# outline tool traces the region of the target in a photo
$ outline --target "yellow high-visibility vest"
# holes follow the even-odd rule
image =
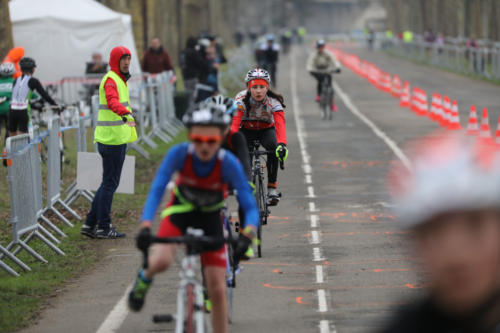
[[[98,142],[109,145],[119,145],[133,142],[137,140],[137,133],[135,128],[125,123],[121,117],[108,108],[104,87],[105,82],[109,78],[113,79],[117,87],[119,98],[119,102],[131,112],[129,93],[127,85],[119,75],[112,71],[109,71],[103,78],[99,87],[99,110],[97,122],[94,135],[94,142]],[[127,121],[131,122],[135,122],[131,115],[126,115]]]

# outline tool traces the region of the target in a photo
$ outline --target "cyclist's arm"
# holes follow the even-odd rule
[[[329,54],[334,68],[332,69],[335,70],[343,68],[340,62],[334,54],[330,52],[327,53]]]
[[[57,104],[50,96],[45,90],[38,79],[32,77],[28,82],[28,86],[32,91],[36,91],[42,98],[50,104],[53,105],[57,105]]]
[[[147,221],[152,222],[154,218],[157,209],[160,204],[167,186],[174,172],[180,170],[185,161],[187,149],[187,144],[181,144],[175,146],[168,152],[159,168],[158,169],[154,180],[151,186],[143,211],[141,220],[143,222]]]
[[[278,111],[273,112],[274,121],[275,123],[276,133],[277,143],[282,143],[287,144],[286,131],[286,122],[283,109],[282,110]]]
[[[254,197],[252,193],[252,189],[248,183],[241,165],[233,154],[227,151],[222,164],[223,176],[223,180],[237,191],[237,198],[239,205],[244,210],[245,222],[243,225],[253,227],[257,229],[259,219],[259,215]]]
[[[231,130],[235,132],[239,131],[244,111],[242,106],[240,105],[239,105],[235,115],[233,117],[231,126]]]
[[[247,144],[245,136],[240,132],[236,132],[232,135],[231,140],[232,146],[234,150],[236,156],[243,167],[243,169],[247,177],[247,180],[250,180],[251,175],[251,171],[249,153]]]

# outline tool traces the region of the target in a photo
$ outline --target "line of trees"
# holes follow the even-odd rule
[[[500,22],[497,21],[500,16],[500,0],[384,0],[384,4],[387,11],[387,27],[395,32],[400,32],[408,29],[417,33],[422,34],[426,31],[437,33],[442,33],[448,36],[460,36],[466,38],[472,37],[500,41]]]

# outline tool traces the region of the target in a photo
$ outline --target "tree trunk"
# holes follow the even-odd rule
[[[0,63],[8,52],[13,46],[12,30],[9,12],[8,0],[0,0],[0,36],[3,36],[0,39]]]

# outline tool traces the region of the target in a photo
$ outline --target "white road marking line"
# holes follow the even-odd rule
[[[312,169],[310,165],[311,164],[303,164],[303,170],[305,174],[311,174]]]
[[[305,177],[305,183],[308,184],[312,184],[312,178],[310,174],[306,174]]]
[[[328,308],[327,307],[326,297],[326,293],[324,289],[320,289],[317,291],[318,297],[318,308],[319,312],[327,312]]]
[[[323,266],[321,265],[316,265],[316,283],[324,283]]]
[[[320,235],[319,231],[316,230],[312,230],[311,233],[311,244],[320,244]]]
[[[321,255],[321,251],[319,247],[314,247],[313,250],[313,261],[323,261],[324,259]]]
[[[320,333],[329,333],[330,331],[330,322],[327,320],[321,320],[319,325],[320,331]],[[335,333],[337,332],[335,327],[333,325],[331,333]]]
[[[314,202],[309,202],[309,211],[312,212],[316,212],[316,207]]]
[[[314,198],[316,197],[314,193],[314,189],[313,186],[308,186],[308,197],[310,198]]]
[[[129,312],[127,305],[127,298],[133,284],[129,285],[124,294],[116,304],[96,332],[97,333],[112,333],[118,331]]]
[[[317,228],[318,226],[318,224],[319,216],[314,214],[310,216],[311,224],[311,228]]]
[[[408,158],[393,140],[389,137],[383,131],[361,112],[358,109],[353,103],[351,99],[340,87],[336,82],[333,82],[334,90],[342,100],[346,106],[349,110],[369,127],[376,135],[384,141],[387,145],[402,162],[408,169],[411,169],[411,164]]]

